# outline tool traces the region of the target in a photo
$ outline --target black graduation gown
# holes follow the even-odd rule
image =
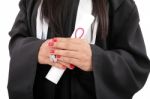
[[[81,70],[77,68],[72,71],[66,70],[63,76],[57,85],[54,84],[46,79],[45,80],[45,76],[51,66],[45,65],[41,65],[37,63],[38,52],[41,45],[44,41],[36,38],[36,15],[38,6],[41,1],[35,0],[21,0],[19,5],[20,7],[20,11],[17,17],[12,29],[9,34],[11,38],[9,46],[11,60],[10,61],[10,66],[8,86],[9,98],[12,99],[83,99],[81,98],[90,99],[131,99],[135,92],[136,92],[142,88],[147,78],[150,68],[150,62],[147,56],[143,39],[141,31],[139,25],[139,17],[136,5],[132,0],[109,0],[110,23],[109,30],[109,34],[107,40],[103,41],[98,38],[96,40],[96,45],[91,45],[92,53],[92,60],[93,72],[86,72]],[[73,7],[68,20],[69,30],[65,29],[69,34],[74,25],[76,11],[78,4],[78,0],[74,0]]]

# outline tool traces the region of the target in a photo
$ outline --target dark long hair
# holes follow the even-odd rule
[[[49,25],[51,26],[51,30],[54,32],[63,32],[63,25],[62,23],[63,21],[61,17],[68,13],[69,13],[70,8],[69,10],[70,3],[69,5],[69,3],[73,0],[43,0],[42,11],[43,16],[49,20]],[[101,39],[106,39],[108,32],[108,22],[109,24],[108,19],[109,19],[108,17],[107,0],[92,0],[93,6],[93,13],[96,17],[97,15],[99,20],[98,32],[100,36]]]

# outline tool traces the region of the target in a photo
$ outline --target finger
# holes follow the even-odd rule
[[[75,67],[74,65],[70,64],[60,61],[57,62],[63,65],[67,67],[66,68],[73,70]]]
[[[81,61],[78,59],[65,57],[60,57],[62,58],[58,58],[58,62],[59,61],[71,64],[76,65],[74,66],[80,67],[81,65]],[[70,64],[70,66],[71,66],[71,65]]]
[[[54,37],[55,41],[60,42],[65,42],[78,43],[76,44],[82,43],[80,42],[84,40],[83,39],[75,38],[55,38]]]
[[[52,49],[51,51],[50,49],[50,54],[62,56],[67,57],[79,59],[81,58],[81,54],[78,53],[80,52],[74,51],[64,50],[56,49]]]
[[[50,61],[49,57],[48,59],[47,57],[46,62],[47,64],[53,66],[54,66],[61,69],[66,69],[66,66],[63,65],[59,63]]]
[[[57,40],[54,40],[55,42],[53,46],[55,48],[63,49],[72,50],[80,50],[80,49],[84,43],[88,43],[86,41],[82,39],[72,38],[54,38]]]
[[[58,42],[54,43],[53,47],[55,48],[68,50],[77,51],[79,50],[81,46],[79,44],[68,42]]]

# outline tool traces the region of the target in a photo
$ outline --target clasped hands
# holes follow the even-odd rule
[[[86,40],[75,38],[54,38],[52,39],[46,40],[41,46],[39,50],[38,57],[38,62],[41,64],[47,64],[52,66],[56,66],[56,67],[64,69],[68,68],[72,70],[76,67],[84,71],[92,71],[92,53],[90,45]],[[54,62],[50,61],[49,56],[52,55],[56,55],[57,61],[58,62]]]

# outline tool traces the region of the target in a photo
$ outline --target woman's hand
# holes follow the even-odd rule
[[[38,57],[38,62],[41,64],[46,64],[58,67],[59,68],[66,69],[66,66],[70,66],[71,65],[64,62],[55,62],[57,63],[50,61],[49,55],[50,57],[50,50],[54,49],[50,46],[53,46],[49,44],[52,44],[56,41],[52,39],[48,40],[46,40],[41,46],[39,50]],[[70,69],[73,69],[73,67],[70,67]],[[60,57],[58,56],[57,56],[58,58]]]
[[[85,40],[81,39],[64,38],[63,38],[55,38],[55,42],[54,44],[52,43],[50,44],[53,49],[50,49],[50,53],[54,55],[57,55],[62,56],[58,58],[59,63],[60,62],[62,62],[66,63],[71,64],[79,68],[84,71],[92,71],[91,58],[92,60],[92,54],[90,45]],[[69,68],[71,68],[67,66],[69,65],[65,65]]]

